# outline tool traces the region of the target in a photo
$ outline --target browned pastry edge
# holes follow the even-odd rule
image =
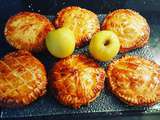
[[[99,68],[99,65],[95,63],[93,59],[87,58],[86,60],[86,56],[81,54],[75,54],[77,55],[73,55],[63,59],[57,62],[53,67],[50,72],[49,77],[50,82],[52,90],[53,88],[54,90],[54,92],[53,92],[56,99],[62,104],[66,106],[72,107],[73,108],[78,109],[82,106],[80,105],[87,105],[91,102],[95,100],[99,95],[100,94],[102,89],[104,88],[105,72],[106,71],[102,71],[100,72],[101,76],[100,74],[101,79],[98,82],[96,86],[93,90],[95,95],[94,96],[90,96],[90,98],[86,98],[84,99],[83,97],[83,101],[81,98],[81,101],[75,104],[76,103],[71,104],[73,103],[68,103],[68,101],[66,101],[62,98],[60,98],[64,96],[59,96],[58,94],[57,87],[56,89],[53,83],[53,81],[55,77],[53,73],[56,71],[57,73],[57,70],[60,66],[62,69],[63,65],[63,61],[64,62],[71,58],[76,56],[80,57],[81,61],[83,61],[87,60],[87,64],[91,64],[91,67],[95,68]],[[79,98],[74,96],[72,99],[72,100],[76,99],[80,99]],[[68,70],[70,71],[71,70],[72,72],[72,69]]]
[[[46,89],[47,83],[46,72],[45,68],[41,62],[36,58],[33,56],[32,55],[32,54],[25,50],[17,50],[19,51],[12,52],[5,55],[2,59],[1,59],[4,63],[6,59],[9,60],[10,58],[10,61],[12,57],[16,58],[18,57],[22,57],[22,55],[25,62],[25,59],[24,58],[30,57],[34,60],[29,62],[33,62],[34,61],[34,64],[36,61],[36,63],[41,69],[44,75],[42,76],[44,77],[40,84],[35,87],[28,95],[23,98],[19,99],[15,99],[11,97],[13,96],[8,96],[4,97],[0,95],[0,107],[5,108],[9,108],[22,107],[30,104],[45,94],[47,90]]]
[[[44,50],[45,48],[45,39],[49,31],[52,31],[50,30],[54,29],[54,27],[50,21],[44,16],[34,12],[30,12],[25,11],[21,12],[20,12],[15,15],[10,17],[7,22],[5,26],[4,33],[5,36],[7,41],[9,44],[17,49],[22,49],[35,52],[39,52]],[[22,16],[31,16],[31,15],[35,17],[37,17],[35,18],[41,21],[46,21],[47,25],[46,23],[45,27],[43,27],[36,38],[36,43],[32,44],[33,43],[26,44],[28,43],[24,43],[20,42],[24,40],[21,40],[17,39],[15,43],[12,39],[10,43],[10,39],[8,38],[8,34],[9,36],[12,32],[13,31],[14,31],[10,25],[12,22],[12,21],[16,20],[20,18],[20,20]],[[20,48],[19,45],[19,44],[21,44]]]
[[[82,103],[79,103],[75,105],[66,103],[62,100],[60,100],[62,99],[58,97],[56,93],[55,95],[56,100],[57,99],[59,103],[65,106],[67,106],[71,108],[78,109],[80,109],[81,106],[86,106],[90,104],[92,102],[100,95],[101,91],[98,91],[100,92],[96,92],[98,93],[91,99]]]
[[[122,101],[130,106],[151,106],[157,104],[159,101],[160,103],[160,98],[158,101],[155,99],[149,99],[146,101],[142,101],[144,100],[138,101],[136,102],[131,100],[120,93],[117,93],[114,89],[113,91],[112,84],[115,84],[112,82],[112,78],[111,73],[114,65],[121,60],[128,58],[134,58],[132,57],[139,59],[139,58],[144,60],[147,60],[143,58],[139,56],[129,56],[127,55],[121,58],[122,59],[115,60],[111,63],[109,65],[107,70],[106,70],[108,82],[110,84],[107,84],[109,90],[118,98]],[[150,62],[157,67],[158,67],[158,63],[157,65],[154,61],[148,60],[146,61],[149,61]]]
[[[5,99],[1,98],[0,99],[0,107],[3,108],[15,108],[22,107],[26,106],[30,104],[36,100],[40,97],[42,97],[44,94],[45,96],[45,94],[47,90],[40,90],[36,89],[31,93],[29,94],[31,95],[28,95],[27,101],[19,101],[13,100],[13,99],[8,97],[8,98]]]
[[[59,28],[63,26],[64,20],[62,16],[66,13],[65,12],[73,11],[71,10],[73,9],[78,9],[82,11],[83,14],[84,10],[86,10],[92,14],[94,17],[95,15],[95,19],[96,17],[98,22],[96,23],[99,23],[99,20],[96,14],[93,12],[84,8],[83,8],[76,6],[70,6],[65,8],[64,8],[57,13],[56,17],[53,22],[53,23],[55,27],[55,28]],[[82,47],[87,44],[88,44],[91,39],[91,38],[96,32],[100,31],[100,24],[97,24],[97,31],[96,29],[92,36],[89,36],[85,34],[80,38],[79,37],[77,41],[79,42],[76,42],[76,47],[78,48]]]
[[[138,41],[140,41],[133,46],[129,48],[126,48],[121,45],[120,49],[120,53],[124,53],[130,51],[134,49],[140,48],[144,46],[148,43],[150,34],[150,29],[149,25],[144,17],[142,16],[137,12],[133,10],[129,9],[119,9],[117,10],[116,10],[112,12],[111,12],[107,15],[106,16],[104,19],[103,23],[102,21],[102,26],[100,27],[104,30],[107,29],[107,25],[106,24],[107,20],[111,18],[113,16],[118,13],[124,12],[124,13],[132,15],[137,14],[141,16],[144,20],[146,23],[146,27],[145,25],[143,29],[145,34],[140,38],[139,39]]]

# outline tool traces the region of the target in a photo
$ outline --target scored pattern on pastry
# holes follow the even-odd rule
[[[126,52],[137,48],[142,47],[148,42],[150,34],[150,28],[145,18],[139,14],[139,13],[129,9],[118,9],[120,10],[116,10],[108,14],[105,18],[102,24],[102,29],[107,30],[111,30],[116,33],[116,34],[119,38],[121,45],[120,52]]]
[[[31,12],[21,12],[15,15],[16,16],[11,16],[7,22],[5,28],[4,32],[7,42],[14,47],[18,49],[22,49],[30,51],[38,52],[43,50],[45,47],[45,39],[49,31],[50,32],[54,28],[51,22],[44,16],[37,13]]]
[[[45,70],[43,65],[29,53],[25,51],[19,51],[16,53],[11,53],[7,55],[1,60],[0,61],[0,106],[7,107],[21,106],[26,105],[30,103],[36,99],[40,96],[42,96],[46,91],[46,85],[47,83]]]
[[[76,39],[76,47],[81,47],[85,44],[89,42],[93,35],[94,34],[100,30],[100,26],[98,18],[96,14],[90,11],[79,7],[73,6],[69,7],[67,7],[63,9],[59,12],[57,13],[57,17],[54,22],[55,27],[58,28],[62,27],[66,27],[73,31]]]
[[[32,68],[34,69],[29,70],[23,66],[25,68],[24,72],[20,74],[19,73],[15,74],[13,73],[17,72],[17,69],[13,70],[11,70],[11,69],[5,62],[1,61],[0,61],[5,67],[6,65],[6,69],[7,67],[11,72],[6,76],[4,78],[12,88],[12,90],[8,91],[8,93],[3,93],[2,91],[2,96],[4,94],[5,97],[7,94],[9,94],[14,91],[19,92],[16,90],[22,86],[22,85],[26,85],[29,89],[31,87],[26,84],[32,81],[32,80],[36,80],[35,79],[35,75],[32,74],[32,73],[35,68],[36,68],[38,67]],[[21,81],[22,79],[22,84],[20,84],[20,85],[16,87],[17,86],[13,86],[12,82],[9,81],[11,80],[5,79],[9,76],[12,75],[16,78],[20,78]],[[26,72],[30,72],[32,75],[32,79],[33,77],[34,79],[30,80],[29,80],[26,82],[22,77],[23,74],[28,73]],[[15,59],[14,57],[15,61],[17,61],[16,57]],[[20,65],[23,65],[18,63],[20,62],[16,62]],[[1,75],[2,75],[1,71],[0,74]]]
[[[59,61],[53,68],[50,75],[52,76],[50,78],[52,82],[52,87],[56,93],[55,94],[57,98],[62,104],[70,106],[74,108],[80,108],[81,105],[85,105],[89,103],[98,97],[100,93],[104,86],[105,75],[105,71],[101,68],[98,67],[98,66],[93,60],[86,57],[82,55],[73,55],[69,57]]]
[[[135,105],[142,106],[151,105],[155,104],[160,101],[160,66],[153,62],[136,56],[128,56],[124,57],[119,60],[115,61],[109,65],[107,72],[109,80],[109,85],[113,93],[121,99],[121,100],[130,105]]]

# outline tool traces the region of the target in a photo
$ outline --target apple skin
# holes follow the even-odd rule
[[[92,56],[96,59],[100,61],[105,61],[103,62],[110,60],[118,54],[120,48],[120,44],[119,40],[117,36],[114,32],[106,30],[102,30],[104,31],[101,31],[95,34],[92,38],[89,45],[89,51]]]
[[[49,52],[54,56],[58,58],[63,58],[71,55],[73,52],[75,48],[75,38],[74,34],[70,29],[63,27],[52,31],[48,33],[48,35],[46,39],[46,45],[48,49]]]

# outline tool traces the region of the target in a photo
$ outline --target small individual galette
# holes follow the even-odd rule
[[[153,105],[159,102],[160,102],[160,66],[157,64],[149,60],[144,59],[137,56],[127,56],[115,61],[109,65],[107,72],[109,82],[109,87],[114,94],[121,100],[129,105],[134,106],[148,106]]]
[[[32,12],[28,12],[24,11],[26,12],[21,12],[15,15],[10,17],[5,26],[4,34],[5,34],[6,39],[9,44],[17,49],[21,49],[31,51],[38,52],[42,51],[45,47],[45,39],[49,31],[50,32],[54,28],[51,22],[44,16],[37,13]]]
[[[57,16],[54,22],[55,27],[58,28],[62,27],[66,27],[73,31],[76,39],[76,47],[81,47],[85,44],[89,42],[93,35],[94,34],[100,30],[100,24],[98,18],[98,16],[96,14],[89,10],[75,6],[71,6],[63,9],[59,12],[58,11]]]
[[[41,96],[45,94],[46,90],[47,81],[45,68],[44,67],[42,63],[37,59],[31,55],[32,54],[28,52],[23,50],[19,50],[19,51],[9,53],[3,57],[0,61],[0,107],[17,107],[27,105],[39,98]]]
[[[139,14],[139,13],[129,9],[118,9],[120,10],[116,10],[108,14],[105,18],[102,24],[102,29],[105,30],[109,30],[113,31],[117,35],[119,39],[121,44],[120,51],[121,52],[127,52],[134,49],[142,47],[148,42],[150,34],[150,28],[145,18]]]
[[[53,90],[55,94],[55,96],[58,100],[61,103],[68,106],[75,108],[80,108],[81,105],[87,105],[98,97],[100,93],[104,86],[105,77],[105,73],[104,69],[100,68],[93,60],[83,55],[73,55],[71,56],[61,60],[54,65],[51,71],[50,75],[51,87]]]

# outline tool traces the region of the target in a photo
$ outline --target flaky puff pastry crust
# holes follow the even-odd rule
[[[119,38],[121,46],[120,48],[120,52],[127,52],[134,49],[142,47],[148,42],[150,34],[150,28],[145,18],[138,13],[132,10],[128,9],[118,9],[120,10],[116,10],[108,14],[105,18],[102,24],[102,29],[107,30],[111,30],[116,33],[116,34]]]
[[[15,15],[16,16],[11,16],[7,22],[5,26],[5,28],[4,32],[7,42],[12,46],[18,49],[20,49],[37,52],[42,51],[45,47],[45,39],[49,31],[50,32],[54,28],[51,22],[44,16],[37,13],[31,12],[21,12]]]
[[[75,35],[76,41],[76,47],[81,47],[85,44],[89,42],[93,35],[94,34],[100,30],[100,24],[98,18],[96,14],[88,10],[78,7],[74,6],[70,6],[63,9],[59,12],[58,13],[56,18],[54,22],[55,27],[58,28],[62,27],[66,27],[73,31]]]
[[[29,52],[21,50],[18,51],[14,52],[12,52],[4,56],[5,57],[0,60],[0,106],[3,107],[18,107],[30,104],[32,102],[38,98],[39,97],[45,94],[46,90],[46,86],[47,82],[46,73],[45,69],[43,65],[39,60],[32,56]]]
[[[109,65],[107,72],[109,83],[110,88],[113,93],[124,102],[132,106],[148,106],[153,105],[159,102],[160,100],[160,66],[153,62],[136,56],[127,56],[115,61]]]
[[[65,105],[75,108],[80,108],[81,105],[87,105],[98,97],[100,93],[104,86],[105,75],[105,71],[101,68],[91,59],[83,55],[73,55],[60,61],[56,63],[51,71],[50,75],[51,85],[54,91],[55,91],[55,95],[59,102]]]

